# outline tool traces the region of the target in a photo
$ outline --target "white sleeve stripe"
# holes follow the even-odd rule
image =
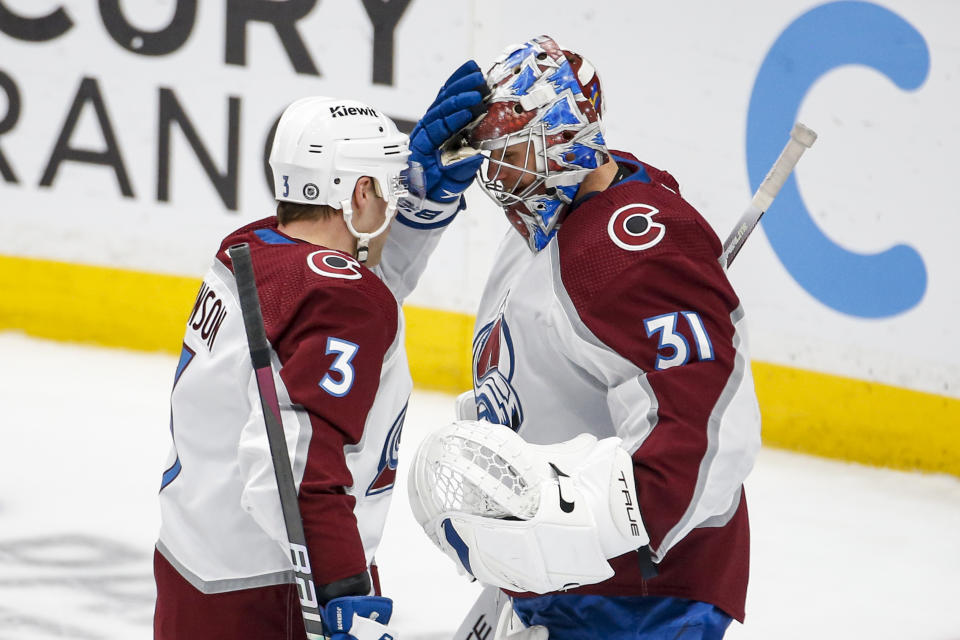
[[[284,570],[246,577],[211,580],[204,580],[178,560],[162,541],[158,541],[156,545],[157,550],[172,567],[192,586],[203,594],[216,594],[230,592],[239,590],[280,585],[294,582],[294,575],[292,570]]]
[[[313,429],[309,414],[302,406],[293,402],[280,373],[282,366],[272,344],[270,350],[272,368],[280,407],[282,423],[287,440],[288,451],[295,483],[298,493],[304,477],[310,441],[312,437]],[[292,431],[296,434],[292,450],[290,435]]]
[[[739,506],[742,495],[742,487],[739,488],[734,496],[730,506],[725,513],[709,518],[700,524],[697,528],[719,528],[725,526],[734,516]]]
[[[673,546],[693,529],[716,517],[728,512],[735,496],[741,490],[742,484],[752,467],[759,444],[759,420],[752,389],[752,375],[743,354],[743,309],[739,307],[730,315],[735,329],[733,341],[736,352],[734,368],[710,415],[707,426],[708,446],[699,468],[697,481],[691,501],[682,517],[664,537],[654,554],[655,561],[660,561]],[[747,405],[742,405],[739,400],[745,401]],[[752,392],[743,394],[744,389]]]
[[[643,373],[608,391],[608,405],[616,430],[616,435],[622,439],[622,447],[632,456],[643,444],[658,423],[659,419],[659,401],[647,378],[647,374]]]

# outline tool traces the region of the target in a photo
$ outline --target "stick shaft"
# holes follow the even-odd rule
[[[511,606],[508,597],[496,587],[485,586],[483,590],[471,609],[467,614],[457,631],[452,635],[452,640],[493,640],[493,631],[496,627],[503,606]]]
[[[805,150],[815,142],[817,134],[798,121],[793,127],[788,142],[760,185],[747,208],[723,244],[723,251],[719,260],[721,265],[725,270],[729,267],[747,239],[775,198],[793,170]]]
[[[260,399],[289,545],[295,580],[298,588],[303,619],[308,639],[324,638],[321,614],[311,568],[293,474],[281,421],[278,398],[270,358],[270,347],[266,335],[248,244],[243,243],[229,247],[228,253],[232,261],[249,349],[258,387]]]

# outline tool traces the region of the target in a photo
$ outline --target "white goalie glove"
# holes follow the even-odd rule
[[[552,445],[532,445],[506,426],[479,421],[457,421],[427,436],[417,451],[411,468],[410,499],[414,515],[432,541],[460,567],[482,583],[516,591],[546,593],[603,581],[615,574],[606,559],[635,550],[650,542],[638,510],[632,463],[619,438],[600,439],[584,433],[569,441]]]

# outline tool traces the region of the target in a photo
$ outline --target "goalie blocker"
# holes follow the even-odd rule
[[[461,572],[466,571],[482,583],[511,590],[542,594],[600,582],[615,574],[607,560],[644,547],[650,542],[639,512],[631,459],[616,437],[601,439],[586,433],[560,444],[532,445],[508,427],[481,421],[464,420],[453,423],[429,435],[418,449],[411,469],[410,500],[415,517],[433,542],[453,560]]]

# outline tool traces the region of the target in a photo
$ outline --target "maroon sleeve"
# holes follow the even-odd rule
[[[282,365],[280,373],[292,401],[302,406],[309,416],[313,431],[299,493],[299,504],[316,581],[322,585],[367,571],[366,560],[353,509],[356,501],[343,488],[354,484],[345,459],[344,447],[358,443],[362,436],[366,419],[377,393],[384,356],[393,341],[397,327],[396,313],[390,314],[361,287],[333,283],[311,290],[296,310],[282,334],[271,339]],[[368,271],[365,278],[377,279]]]
[[[740,304],[717,261],[719,241],[699,215],[675,193],[653,185],[613,190],[600,196],[592,209],[593,223],[582,220],[560,246],[562,280],[583,322],[600,341],[645,372],[640,382],[651,389],[657,406],[656,425],[632,455],[641,510],[654,549],[658,548],[668,532],[681,521],[694,499],[698,476],[707,451],[711,415],[733,371],[736,357],[732,313]],[[636,202],[643,203],[639,211],[657,210],[652,220],[664,226],[662,239],[641,250],[625,250],[612,241],[614,212]]]
[[[598,337],[647,373],[646,381],[652,390],[658,405],[656,426],[633,455],[639,500],[653,547],[657,549],[668,531],[680,521],[693,499],[702,461],[707,453],[707,431],[711,414],[733,370],[736,352],[733,346],[732,299],[701,266],[683,256],[664,257],[629,270],[595,301],[587,313]],[[675,347],[661,346],[664,331],[669,330],[683,338],[687,351],[685,364],[657,370],[658,362],[677,356]],[[710,343],[711,353],[700,354],[696,346],[698,339],[688,318],[699,318]],[[632,331],[615,330],[611,320],[627,316],[637,320]],[[659,317],[666,327],[649,332],[643,321]]]

